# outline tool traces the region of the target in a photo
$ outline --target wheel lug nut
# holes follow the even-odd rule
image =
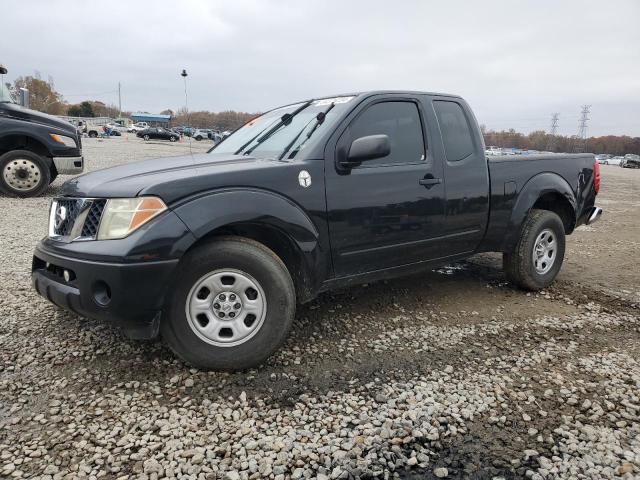
[[[230,301],[234,301],[236,299],[236,295],[234,294],[230,294],[229,299]]]
[[[235,313],[234,312],[230,312],[229,314],[229,318],[230,316],[231,318],[235,317]]]
[[[225,313],[223,312],[219,312],[219,315],[221,318],[225,317]]]
[[[220,304],[218,303],[214,303],[213,307],[215,308],[213,309],[220,309]]]
[[[239,309],[241,307],[240,303],[236,303],[234,306],[234,309]]]
[[[219,295],[219,299],[220,301],[224,301],[226,300],[226,296],[224,294],[220,294],[222,295]]]

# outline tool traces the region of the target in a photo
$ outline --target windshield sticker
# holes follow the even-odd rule
[[[348,96],[350,97],[340,97],[321,99],[314,102],[314,106],[323,106],[333,104],[331,103],[337,104],[341,104],[349,102],[349,101],[355,97],[352,96]]]

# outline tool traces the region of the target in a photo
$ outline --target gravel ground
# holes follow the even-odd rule
[[[640,478],[640,171],[605,166],[599,203],[606,211],[600,223],[582,228],[568,239],[567,259],[558,283],[546,291],[530,295],[506,284],[497,255],[479,255],[466,262],[421,275],[328,293],[300,309],[287,345],[258,369],[236,374],[197,371],[176,360],[160,342],[131,342],[105,323],[83,319],[54,307],[35,294],[28,279],[33,246],[45,232],[49,198],[19,200],[0,197],[0,478],[191,478],[195,479],[298,478],[591,478]],[[189,144],[149,143],[132,138],[84,141],[89,170],[145,158],[185,153]],[[50,197],[57,193],[63,177],[46,193]],[[194,151],[204,151],[211,144],[193,143]]]

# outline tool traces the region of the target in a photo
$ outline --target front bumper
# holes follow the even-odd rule
[[[66,175],[77,174],[82,173],[84,169],[84,160],[82,156],[78,156],[74,157],[53,157],[52,160],[59,175]]]
[[[108,321],[122,328],[128,337],[136,339],[149,339],[158,335],[160,314],[164,305],[165,297],[178,260],[131,263],[111,263],[83,260],[61,256],[48,251],[41,244],[35,249],[32,266],[32,282],[38,293],[56,305],[86,317]],[[69,274],[68,281],[63,276],[65,269]]]

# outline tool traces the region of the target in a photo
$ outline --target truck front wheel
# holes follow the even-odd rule
[[[0,190],[5,194],[22,197],[29,197],[36,196],[44,192],[51,182],[51,167],[47,164],[47,160],[38,155],[33,152],[26,150],[13,150],[0,156]]]
[[[565,251],[565,237],[564,226],[559,216],[553,212],[545,210],[532,209],[525,220],[515,249],[511,252],[503,253],[503,266],[507,279],[512,283],[526,290],[537,291],[549,286],[555,279],[562,265]]]
[[[294,285],[285,264],[270,249],[255,241],[237,237],[224,237],[210,243],[197,247],[186,255],[180,263],[179,273],[161,322],[161,332],[165,341],[176,354],[188,363],[199,368],[222,370],[240,370],[257,366],[282,344],[292,324],[295,312],[296,299]]]

